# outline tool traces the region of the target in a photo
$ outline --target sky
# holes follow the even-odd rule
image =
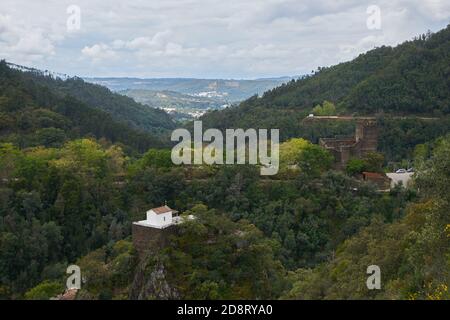
[[[303,75],[322,67],[353,59],[360,54],[380,45],[395,45],[431,30],[436,32],[450,24],[450,0],[382,0],[378,1],[350,0],[219,0],[131,0],[125,1],[67,0],[1,0],[0,13],[0,59],[36,68],[85,77],[139,77],[144,78],[167,77],[218,78],[251,79],[255,78]]]

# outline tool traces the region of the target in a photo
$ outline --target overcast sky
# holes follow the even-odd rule
[[[20,64],[80,76],[192,77],[203,78],[251,78],[306,74],[320,66],[327,66],[351,59],[361,53],[381,45],[395,45],[427,31],[437,31],[445,27],[450,21],[450,0],[386,0],[376,1],[346,0],[187,0],[133,1],[59,0],[43,1],[1,0],[0,15],[0,58]],[[66,12],[71,5],[76,5],[80,10],[79,30],[75,11]],[[371,5],[379,6],[381,20],[377,20],[377,11]]]

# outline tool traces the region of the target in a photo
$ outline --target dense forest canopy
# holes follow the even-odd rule
[[[108,89],[99,85],[88,83],[81,79],[76,77],[58,81],[48,77],[41,78],[37,80],[42,82],[51,89],[65,96],[71,96],[92,107],[107,112],[116,121],[124,123],[133,128],[149,132],[163,132],[166,130],[175,128],[175,124],[169,115],[161,109],[149,107],[136,102],[127,96],[112,92]]]
[[[88,136],[105,139],[113,143],[121,143],[128,148],[140,151],[144,151],[151,147],[161,147],[167,145],[167,131],[175,126],[169,116],[160,110],[152,109],[136,103],[131,99],[112,93],[107,89],[99,86],[85,83],[78,79],[71,79],[65,80],[57,79],[34,72],[24,72],[10,68],[5,61],[0,61],[0,137],[1,141],[14,143],[22,147],[36,146],[40,145],[49,146],[60,146],[66,141],[77,138]],[[146,121],[146,125],[140,125],[137,121]]]
[[[283,147],[283,158],[298,164],[298,169],[271,179],[259,176],[257,168],[250,166],[224,166],[188,169],[172,165],[165,150],[151,150],[138,162],[128,159],[118,147],[104,147],[92,140],[78,140],[67,143],[63,148],[33,148],[23,151],[4,143],[1,149],[1,176],[0,273],[2,297],[49,297],[60,292],[66,266],[74,261],[80,266],[88,280],[79,297],[98,299],[135,297],[144,298],[196,298],[416,298],[447,297],[442,288],[448,281],[449,248],[448,186],[450,174],[447,164],[450,136],[420,147],[416,160],[418,193],[413,189],[396,188],[389,193],[379,193],[373,185],[359,181],[309,160],[324,156],[320,150],[310,149],[309,144],[299,141]],[[194,214],[197,219],[181,227],[165,249],[139,262],[129,238],[131,221],[141,220],[147,208],[161,205],[161,198],[185,214]],[[387,285],[377,296],[364,288],[365,266],[380,263]],[[152,274],[160,274],[164,269],[164,283],[154,281]],[[270,275],[263,284],[258,272]],[[170,293],[156,289],[167,286]],[[291,158],[296,147],[300,155]],[[313,158],[303,154],[317,153]],[[309,170],[315,163],[317,170]]]
[[[247,127],[280,128],[283,140],[280,146],[280,170],[276,176],[261,176],[255,165],[210,165],[182,166],[171,163],[171,152],[162,136],[174,126],[161,111],[144,111],[140,106],[99,86],[89,85],[78,79],[64,81],[9,68],[5,62],[0,62],[0,299],[47,299],[63,293],[67,266],[74,263],[80,266],[85,280],[77,297],[88,299],[160,299],[175,298],[198,299],[449,299],[450,267],[450,170],[449,99],[449,27],[433,35],[427,35],[393,48],[378,48],[352,61],[318,71],[315,75],[296,81],[244,102],[238,107],[211,113],[203,118],[206,124],[220,128]],[[346,171],[332,171],[333,156],[316,143],[319,136],[354,132],[353,124],[301,126],[301,120],[312,110],[318,114],[391,112],[409,116],[401,120],[376,114],[382,127],[378,151],[353,161]],[[146,211],[165,203],[184,214],[196,217],[179,226],[168,238],[168,245],[147,255],[139,256],[131,240],[131,222],[143,219]],[[373,183],[356,178],[363,169],[384,173],[392,161],[414,167],[413,183],[407,188],[400,185],[381,193]],[[371,291],[366,288],[366,267],[372,264],[381,266],[383,283],[382,290]],[[438,120],[431,122],[415,117],[422,114],[438,116]],[[366,97],[385,97],[374,104]]]

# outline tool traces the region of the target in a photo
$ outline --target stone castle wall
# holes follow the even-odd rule
[[[333,139],[328,138],[320,139],[319,143],[333,154],[335,158],[335,163],[334,167],[341,170],[345,168],[348,161],[352,158],[362,158],[368,153],[377,151],[379,130],[375,120],[359,120],[357,123],[354,137],[345,139]]]
[[[360,156],[363,156],[369,152],[376,152],[378,145],[378,141],[379,129],[375,121],[370,121],[366,120],[357,124],[356,136],[356,140],[360,142],[359,149]]]
[[[140,225],[132,224],[132,235],[133,245],[141,258],[146,252],[155,252],[167,246],[171,234],[172,236],[176,230],[176,226],[171,226],[164,229],[160,229],[142,226]]]

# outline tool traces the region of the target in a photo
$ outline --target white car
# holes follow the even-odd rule
[[[394,172],[396,173],[404,173],[408,172],[404,169],[399,169]]]

